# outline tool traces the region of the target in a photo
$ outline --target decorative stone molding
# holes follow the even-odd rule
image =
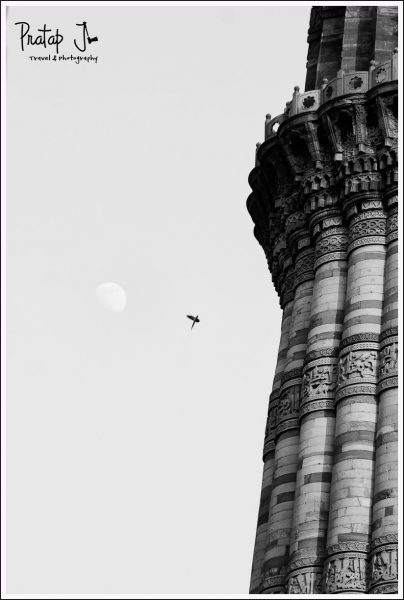
[[[300,385],[302,382],[302,372],[301,367],[297,369],[289,370],[283,374],[281,381],[281,389],[280,394],[282,393],[283,389],[291,385]]]
[[[260,594],[264,592],[266,593],[284,593],[284,589],[285,575],[274,575],[272,576],[264,576],[264,577]]]
[[[290,558],[288,566],[288,576],[294,576],[296,571],[304,569],[311,570],[315,569],[320,567],[320,574],[322,573],[323,565],[325,558],[326,558],[325,553],[318,549],[317,551],[312,548],[303,548],[299,550],[295,550]]]
[[[380,344],[386,339],[391,337],[398,336],[398,327],[393,327],[385,330],[380,334]]]
[[[372,594],[397,594],[398,592],[398,584],[396,583],[390,583],[388,584],[384,584],[376,587],[372,590]]]
[[[314,250],[311,248],[305,250],[299,254],[296,260],[294,276],[293,287],[294,291],[302,283],[305,281],[312,280],[314,277]]]
[[[344,252],[333,252],[328,253],[317,259],[314,263],[314,270],[317,270],[319,266],[320,266],[328,262],[337,261],[341,261],[346,260],[347,256],[347,251],[342,251]]]
[[[363,246],[374,245],[385,245],[385,236],[365,236],[351,242],[348,246],[347,250],[349,255],[353,250]]]
[[[351,345],[355,344],[370,343],[374,342],[378,348],[379,339],[379,335],[374,333],[358,333],[360,334],[355,334],[345,338],[341,342],[340,347],[341,351]]]
[[[277,437],[284,432],[291,429],[297,429],[299,426],[299,419],[298,417],[294,417],[292,418],[287,418],[289,419],[279,423],[276,428],[276,437]]]
[[[387,535],[376,538],[372,541],[370,546],[372,551],[379,546],[386,544],[397,544],[398,542],[398,534],[387,534]]]
[[[336,403],[345,398],[353,396],[366,396],[366,401],[368,401],[374,397],[377,394],[376,385],[372,384],[368,384],[364,385],[350,385],[340,389],[337,389],[335,397],[335,403]]]
[[[313,400],[308,403],[304,404],[300,407],[299,416],[300,419],[304,417],[307,414],[312,412],[326,410],[330,410],[334,411],[334,401],[329,399],[325,400]]]
[[[308,566],[317,566],[317,564],[312,561],[322,561],[326,558],[325,554],[319,554],[317,550],[314,552],[313,548],[307,547],[309,548],[302,548],[294,551],[290,558],[288,569],[288,573],[290,573],[295,569]]]
[[[346,552],[357,552],[368,553],[370,549],[370,545],[368,542],[358,541],[349,541],[345,542],[340,542],[331,546],[327,547],[327,553],[329,557],[335,554]]]
[[[387,389],[394,388],[398,388],[398,377],[391,377],[379,382],[377,386],[376,393],[379,393],[378,394]]]
[[[339,347],[333,347],[331,348],[324,348],[308,352],[305,357],[304,364],[305,366],[312,361],[321,358],[329,357],[338,358],[339,354]]]

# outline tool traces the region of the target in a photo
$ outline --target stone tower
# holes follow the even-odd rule
[[[316,7],[311,10],[306,85],[304,93],[297,86],[283,114],[265,120],[265,141],[257,146],[255,167],[248,178],[252,191],[246,205],[255,225],[253,233],[263,248],[283,312],[279,353],[269,404],[263,454],[264,469],[250,589],[250,593],[397,593],[397,312],[397,42],[397,7],[380,6]]]

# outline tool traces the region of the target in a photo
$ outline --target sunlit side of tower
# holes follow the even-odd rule
[[[264,469],[250,588],[250,593],[397,593],[397,403],[398,301],[397,148],[397,7],[381,6],[316,7],[311,11],[305,92],[296,88],[282,115],[265,119],[265,141],[256,149],[256,163],[248,178],[252,191],[246,205],[255,224],[254,234],[264,250],[283,313],[278,359],[269,403],[263,455]]]

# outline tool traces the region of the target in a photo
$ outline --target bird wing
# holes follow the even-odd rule
[[[190,315],[186,315],[189,319],[194,320],[195,320],[195,317],[194,317]]]

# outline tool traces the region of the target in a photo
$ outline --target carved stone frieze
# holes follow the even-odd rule
[[[337,380],[337,371],[336,358],[334,363],[330,363],[330,358],[321,358],[323,359],[318,359],[305,368],[303,376],[302,393],[302,404],[315,400],[326,398],[333,398]]]
[[[288,594],[317,594],[321,593],[322,573],[322,568],[310,567],[308,568],[304,568],[289,576],[287,581],[286,588]]]
[[[373,550],[370,562],[370,584],[371,588],[380,584],[390,583],[398,581],[398,553],[397,544],[387,544]]]
[[[379,359],[379,382],[385,378],[398,375],[398,338],[396,335],[395,337],[387,339],[381,342],[381,345]]]
[[[386,226],[386,244],[387,244],[398,239],[398,213],[396,208],[392,213],[388,216]]]
[[[358,345],[350,346],[348,350],[341,353],[338,366],[338,386],[340,387],[361,381],[376,383],[377,371],[377,353],[378,345],[370,343],[366,344],[362,343],[358,349]]]
[[[278,402],[277,411],[277,426],[276,431],[278,434],[278,425],[282,422],[289,419],[298,417],[299,410],[300,390],[300,385],[294,385],[287,388],[282,392]]]
[[[352,224],[349,230],[349,234],[348,238],[350,243],[362,237],[366,236],[384,236],[386,231],[386,227],[385,218],[361,218],[361,220],[356,222]]]
[[[323,590],[325,593],[348,592],[367,592],[367,581],[368,563],[365,555],[361,553],[348,552],[350,553],[335,555],[325,561]]]
[[[340,231],[338,235],[331,235],[318,240],[316,244],[315,256],[316,261],[321,257],[329,253],[338,252],[342,252],[346,251],[347,245],[347,236]]]

